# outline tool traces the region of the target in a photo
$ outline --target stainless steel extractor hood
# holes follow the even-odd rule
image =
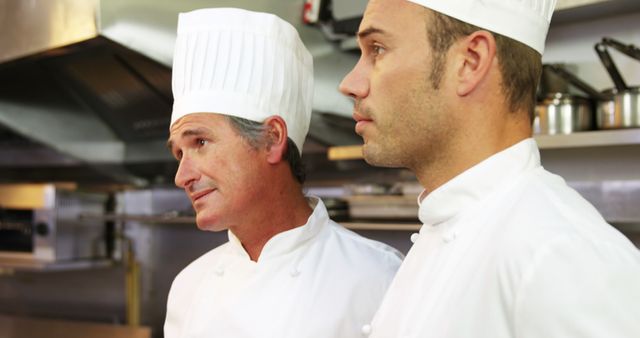
[[[336,91],[339,81],[356,62],[357,55],[340,52],[339,47],[325,38],[319,29],[302,24],[302,1],[292,0],[248,1],[168,0],[0,0],[0,94],[0,181],[47,181],[84,179],[143,185],[155,181],[169,181],[177,168],[165,147],[172,102],[171,87],[171,66],[178,13],[204,7],[221,7],[230,6],[275,13],[293,24],[314,56],[316,81],[314,111],[349,116],[353,104]],[[353,143],[358,141],[353,129],[342,121],[336,124],[336,117],[324,113],[315,115],[310,135],[323,144]],[[3,141],[2,134],[11,141]]]

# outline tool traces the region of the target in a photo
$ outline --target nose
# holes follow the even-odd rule
[[[369,67],[366,66],[362,58],[361,58],[352,70],[347,74],[339,85],[339,89],[342,94],[349,96],[355,99],[361,99],[367,96],[369,92]]]
[[[188,187],[194,183],[198,178],[196,169],[191,161],[188,156],[184,155],[180,161],[174,180],[175,185],[183,189]]]

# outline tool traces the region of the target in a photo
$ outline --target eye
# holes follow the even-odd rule
[[[196,140],[196,144],[199,146],[203,146],[207,144],[208,142],[208,140],[200,138],[197,138]]]
[[[174,157],[179,161],[180,161],[183,155],[182,151],[181,150],[177,150],[179,151],[174,152]]]
[[[373,44],[371,47],[371,51],[373,56],[376,57],[382,55],[387,50],[382,46],[377,44]]]

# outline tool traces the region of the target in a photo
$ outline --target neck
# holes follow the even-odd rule
[[[266,243],[274,236],[280,233],[306,224],[312,211],[306,199],[302,193],[301,186],[296,182],[285,182],[269,181],[269,189],[262,189],[266,192],[260,196],[244,218],[243,224],[234,226],[229,228],[239,240],[252,261],[257,262]]]
[[[479,116],[476,120],[468,119],[467,124],[460,129],[461,133],[454,135],[446,145],[435,154],[430,154],[426,156],[430,160],[424,161],[411,170],[416,174],[418,180],[428,193],[435,190],[460,174],[497,153],[506,149],[531,136],[531,126],[525,112],[498,112],[485,111],[474,114],[466,114],[466,116]]]

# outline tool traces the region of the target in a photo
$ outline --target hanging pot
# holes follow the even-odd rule
[[[568,134],[581,131],[592,130],[594,125],[594,101],[598,110],[612,102],[611,97],[599,92],[569,72],[559,65],[544,65],[545,71],[550,71],[585,93],[587,97],[562,92],[548,93],[546,97],[536,105],[536,114],[533,126],[534,134],[544,134],[548,135],[561,134]]]
[[[534,134],[544,134],[548,135],[563,134],[569,134],[579,131],[590,130],[592,127],[593,117],[593,113],[590,100],[586,98],[575,95],[564,93],[552,93],[536,106],[536,116],[533,127]]]
[[[625,45],[615,40],[607,38],[603,38],[602,42],[596,44],[595,49],[601,61],[614,83],[615,88],[610,90],[613,95],[612,105],[606,109],[598,110],[597,115],[597,129],[640,128],[640,87],[629,87],[622,77],[610,55],[607,46],[610,46],[631,57],[640,60],[640,50],[632,45]]]

